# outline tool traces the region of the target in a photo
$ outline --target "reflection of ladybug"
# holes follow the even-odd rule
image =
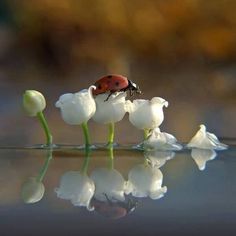
[[[91,206],[93,206],[98,213],[106,217],[113,219],[117,219],[121,218],[125,216],[136,209],[137,205],[137,201],[133,201],[132,199],[128,199],[126,202],[116,201],[118,202],[113,202],[108,198],[106,194],[105,195],[107,200],[106,202],[97,200],[98,199],[93,198],[91,202]]]
[[[129,81],[126,77],[119,75],[108,75],[101,78],[97,81],[95,83],[96,89],[93,90],[93,95],[103,94],[104,93],[109,92],[109,94],[105,101],[107,101],[112,94],[116,92],[122,92],[128,91],[130,92],[130,96],[132,96],[135,91],[137,94],[141,94],[141,92],[138,86],[130,80]]]

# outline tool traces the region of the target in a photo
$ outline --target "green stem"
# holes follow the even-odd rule
[[[115,126],[113,122],[111,123],[109,123],[109,128],[108,143],[108,147],[111,147],[113,145],[114,139],[114,132]]]
[[[52,158],[52,149],[48,150],[47,158],[45,162],[44,163],[44,164],[37,177],[37,181],[42,182],[43,179],[48,169],[50,162]]]
[[[90,146],[90,140],[88,127],[87,122],[83,123],[82,122],[82,127],[84,135],[85,141],[85,146],[86,148]]]
[[[85,174],[83,175],[87,174],[88,167],[89,165],[90,157],[90,153],[91,153],[89,148],[87,148],[89,147],[85,148],[85,160],[84,158],[83,164],[81,170],[82,174]]]
[[[113,147],[109,147],[109,169],[113,169],[114,167],[114,160]]]
[[[149,129],[144,129],[144,140],[147,140],[149,133]]]
[[[46,143],[49,147],[52,143],[52,136],[48,126],[48,124],[43,113],[44,112],[39,112],[38,111],[37,116],[44,130],[46,137],[47,141]]]

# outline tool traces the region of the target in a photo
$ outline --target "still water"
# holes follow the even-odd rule
[[[115,147],[113,152],[104,148],[97,148],[86,154],[81,148],[70,146],[60,146],[51,151],[33,147],[29,148],[0,148],[0,235],[113,235],[211,235],[236,235],[236,151],[235,142],[231,140],[232,144],[228,150],[219,152],[198,150],[185,150],[178,152],[144,152],[127,147]],[[32,176],[41,184],[37,193],[33,196],[29,196],[29,190],[23,190],[27,182],[32,181]],[[27,192],[28,196],[23,195],[23,191]]]

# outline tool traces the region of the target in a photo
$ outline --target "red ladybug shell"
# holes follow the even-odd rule
[[[93,95],[96,95],[108,92],[114,93],[125,89],[129,86],[129,82],[127,78],[121,75],[108,75],[101,78],[97,81],[95,83],[96,89],[93,90]]]
[[[117,219],[121,218],[125,216],[136,209],[137,205],[137,201],[133,201],[132,199],[128,199],[128,200],[124,202],[120,201],[114,202],[111,201],[106,194],[104,194],[106,198],[107,201],[104,202],[96,199],[94,197],[91,201],[91,207],[92,205],[95,209],[95,211],[104,216],[113,219]]]
[[[93,207],[94,206],[96,211],[100,214],[105,217],[107,217],[111,219],[118,219],[123,217],[127,215],[127,213],[128,213],[126,208],[119,206],[119,204],[111,203],[113,204],[111,204],[107,202],[102,202],[97,200],[93,200],[92,203]]]

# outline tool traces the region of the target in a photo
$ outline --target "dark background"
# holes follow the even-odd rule
[[[0,140],[2,145],[24,145],[44,142],[43,132],[35,119],[26,117],[22,111],[21,105],[23,92],[27,89],[35,89],[41,91],[47,99],[46,115],[54,136],[54,142],[75,144],[83,142],[80,127],[72,127],[64,124],[57,109],[54,105],[60,95],[67,92],[75,92],[88,87],[101,76],[110,73],[122,74],[139,84],[143,92],[142,97],[149,99],[155,96],[160,96],[169,101],[170,105],[165,111],[165,118],[161,130],[174,134],[182,142],[188,141],[197,130],[199,124],[203,123],[213,132],[222,137],[236,137],[235,113],[236,83],[235,77],[236,73],[236,0],[214,0],[209,1],[201,0],[121,0],[117,1],[101,0],[36,0],[32,1],[22,0],[1,0],[0,6]],[[143,133],[133,128],[126,117],[123,121],[117,124],[116,141],[120,143],[128,143],[139,142]],[[92,131],[93,142],[106,142],[106,128],[91,121],[89,125]]]

